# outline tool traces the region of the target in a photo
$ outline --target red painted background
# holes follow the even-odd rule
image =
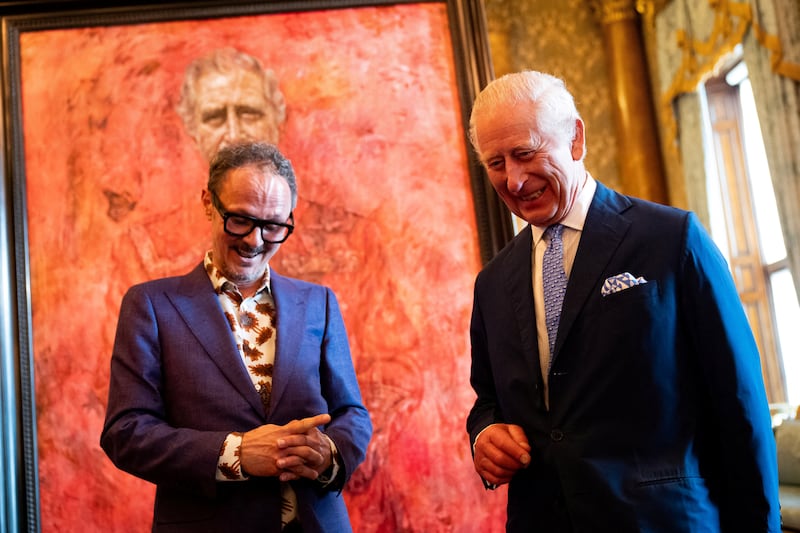
[[[23,116],[30,255],[42,531],[149,531],[154,487],[115,469],[97,445],[106,403],[109,360],[118,307],[125,288],[138,281],[189,271],[208,246],[209,227],[199,203],[207,168],[175,111],[184,69],[192,59],[226,45],[254,55],[275,72],[287,101],[288,114],[279,145],[295,165],[299,186],[297,230],[272,262],[278,272],[330,285],[340,298],[363,394],[376,428],[367,458],[344,493],[356,532],[500,532],[505,514],[505,492],[486,493],[472,469],[464,423],[470,405],[468,328],[472,283],[480,266],[475,221],[445,6],[429,4],[33,32],[21,35]]]

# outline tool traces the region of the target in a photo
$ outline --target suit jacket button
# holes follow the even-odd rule
[[[550,437],[553,441],[558,442],[564,439],[564,434],[561,430],[557,429],[553,429],[550,433]]]

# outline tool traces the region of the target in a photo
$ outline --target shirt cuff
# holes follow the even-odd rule
[[[341,459],[337,447],[331,438],[324,434],[323,435],[330,445],[331,455],[331,466],[323,472],[319,474],[316,481],[325,487],[331,484],[337,477],[341,468]]]
[[[239,432],[229,433],[221,447],[216,472],[216,481],[240,481],[248,479],[241,467],[240,457],[243,434]]]

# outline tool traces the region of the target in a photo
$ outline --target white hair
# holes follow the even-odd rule
[[[474,148],[478,150],[475,128],[476,116],[493,112],[498,105],[532,103],[537,111],[530,118],[532,123],[539,129],[544,129],[556,134],[563,134],[572,140],[575,136],[576,120],[581,118],[572,95],[567,89],[563,80],[552,75],[536,71],[528,70],[505,75],[491,82],[478,94],[473,105],[469,125],[469,138]]]

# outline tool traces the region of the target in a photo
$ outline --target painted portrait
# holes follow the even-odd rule
[[[150,529],[154,487],[116,469],[98,446],[108,392],[109,363],[120,301],[127,287],[149,279],[186,273],[200,261],[211,243],[199,195],[206,182],[209,156],[223,144],[245,138],[273,142],[289,157],[298,175],[296,230],[270,264],[279,273],[330,286],[339,297],[362,395],[376,429],[366,457],[343,493],[356,532],[502,531],[505,508],[505,491],[486,492],[474,472],[464,423],[474,397],[469,386],[469,322],[474,278],[481,266],[475,209],[446,3],[424,3],[75,27],[22,33],[19,44],[32,333],[41,524],[43,531],[145,532]]]

